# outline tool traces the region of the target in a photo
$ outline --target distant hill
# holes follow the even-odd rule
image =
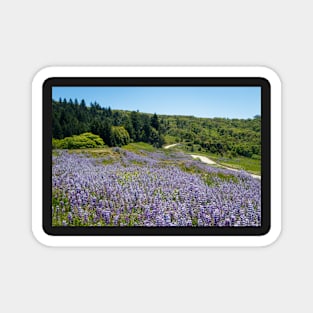
[[[261,152],[261,120],[260,115],[250,119],[204,118],[189,116],[165,115],[160,115],[135,111],[113,110],[109,107],[104,109],[97,103],[86,106],[85,102],[78,103],[77,101],[65,100],[52,101],[52,130],[53,138],[60,139],[89,132],[100,136],[108,146],[119,146],[129,143],[125,141],[125,133],[128,142],[144,142],[152,144],[156,147],[160,147],[166,143],[169,144],[177,142],[184,143],[192,151],[195,149],[222,155],[235,156],[239,155],[242,156],[259,159]]]

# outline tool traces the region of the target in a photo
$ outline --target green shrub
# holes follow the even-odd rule
[[[76,135],[62,139],[52,139],[52,148],[55,149],[74,149],[95,148],[103,146],[104,146],[104,141],[97,135],[91,134],[93,133],[87,132],[89,133],[85,133],[78,135]]]
[[[261,160],[261,156],[259,155],[253,154],[251,158],[257,160]]]
[[[121,146],[126,145],[130,143],[130,137],[128,132],[124,127],[118,126],[112,126],[112,133],[111,142],[112,146]]]

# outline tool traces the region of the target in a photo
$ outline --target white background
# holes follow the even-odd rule
[[[4,312],[142,312],[265,312],[309,312],[312,305],[312,210],[312,169],[310,165],[312,157],[312,90],[313,50],[310,46],[312,23],[310,1],[164,1],[30,1],[2,1],[0,7],[0,78],[0,130],[1,138],[0,187],[1,205],[0,310]],[[274,244],[265,248],[147,249],[61,248],[47,248],[36,242],[31,233],[31,80],[37,70],[48,65],[263,65],[271,67],[280,75],[283,86],[283,229],[280,239]]]

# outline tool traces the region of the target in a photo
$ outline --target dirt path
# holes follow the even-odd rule
[[[236,169],[222,165],[221,165],[210,159],[204,156],[198,155],[191,155],[192,158],[196,159],[200,159],[201,162],[212,165],[213,164],[221,166],[223,168],[234,171],[238,172],[240,170]],[[249,173],[251,176],[257,179],[261,179],[261,176]]]
[[[168,149],[178,145],[180,144],[178,143],[174,144],[167,145],[162,148],[167,149]]]
[[[219,164],[205,156],[193,154],[191,154],[191,157],[195,159],[199,159],[202,162],[211,165],[217,165],[223,168],[234,171],[238,172],[239,170]],[[178,143],[174,144],[167,145],[162,148],[167,149],[168,149],[176,146],[180,144]],[[261,178],[261,176],[249,173],[251,176],[255,178],[260,180]]]
[[[217,164],[216,162],[204,156],[198,155],[191,155],[192,158],[196,159],[200,159],[201,162],[208,164]]]

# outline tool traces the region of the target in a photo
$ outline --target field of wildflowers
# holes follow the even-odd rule
[[[111,148],[110,154],[96,156],[84,151],[71,153],[65,150],[55,150],[52,161],[52,226],[143,226],[147,227],[154,226],[162,227],[167,226],[221,227],[228,226],[261,226],[261,187],[260,180],[252,178],[247,172],[237,172],[209,166],[182,153],[148,152],[135,153],[119,148]]]

